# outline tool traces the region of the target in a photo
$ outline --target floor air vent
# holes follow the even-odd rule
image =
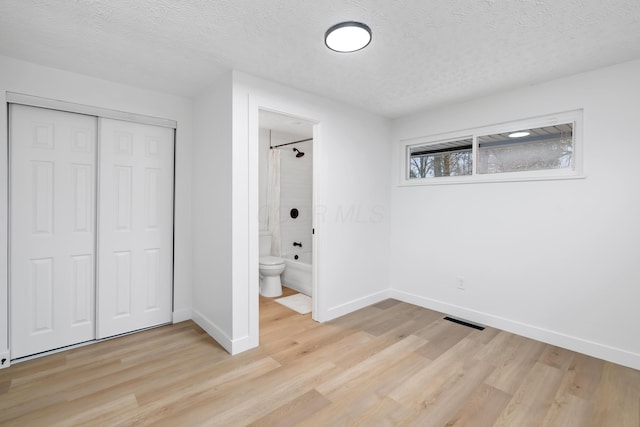
[[[468,322],[450,317],[446,316],[448,317],[444,317],[444,320],[446,320],[478,330],[483,330],[486,329],[482,326],[478,325]]]

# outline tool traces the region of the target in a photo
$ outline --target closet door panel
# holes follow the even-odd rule
[[[100,180],[98,260],[98,339],[161,324],[171,322],[173,243],[173,175],[174,133],[172,129],[108,119],[100,119]]]
[[[10,265],[11,317],[11,358],[17,358],[90,340],[95,338],[94,308],[95,210],[95,174],[97,119],[90,116],[11,104],[10,110]]]

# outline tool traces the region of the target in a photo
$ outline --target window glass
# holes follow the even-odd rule
[[[424,145],[409,147],[409,179],[471,175],[473,165],[472,142],[471,138],[435,143]]]
[[[567,179],[583,178],[582,118],[583,114],[582,110],[569,111],[479,127],[401,141],[403,166],[400,178],[400,185],[431,185],[511,181]]]
[[[573,123],[567,123],[558,125],[529,129],[513,132],[478,136],[478,153],[477,174],[483,174],[561,169],[573,167],[574,142],[573,137]]]

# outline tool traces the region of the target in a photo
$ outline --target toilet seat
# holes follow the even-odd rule
[[[285,260],[279,257],[270,256],[266,256],[264,257],[260,257],[259,260],[259,264],[265,266],[271,267],[278,266],[285,264]]]

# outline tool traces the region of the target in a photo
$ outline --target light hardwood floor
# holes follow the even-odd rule
[[[260,312],[261,328],[259,348],[231,357],[191,321],[134,334],[13,365],[0,371],[0,425],[27,426],[116,425],[191,426],[272,426],[408,425],[413,426],[567,426],[640,427],[640,372],[491,328],[479,331],[443,320],[442,314],[390,299],[321,325],[268,299],[261,299]]]

